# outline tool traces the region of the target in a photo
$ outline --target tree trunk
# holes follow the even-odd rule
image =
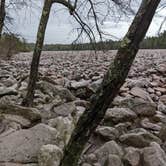
[[[130,27],[128,32],[124,38],[118,51],[113,63],[111,63],[109,68],[104,78],[101,86],[95,95],[92,97],[91,106],[88,110],[86,110],[80,118],[73,132],[70,140],[66,148],[65,146],[63,159],[61,161],[60,166],[77,166],[79,159],[84,147],[91,135],[104,117],[106,111],[116,95],[117,95],[120,88],[124,83],[129,71],[133,61],[138,51],[140,42],[142,41],[149,27],[158,5],[160,2],[160,0],[142,0],[141,5],[135,17],[131,26]]]
[[[27,91],[26,97],[23,100],[22,105],[25,106],[32,106],[34,97],[34,93],[37,79],[38,73],[39,64],[41,52],[42,50],[44,40],[46,27],[48,22],[49,17],[52,4],[52,0],[45,0],[43,8],[42,15],[41,17],[39,26],[37,35],[37,39],[33,54],[33,57],[31,65],[29,80]]]
[[[5,0],[0,0],[0,39],[1,37],[4,24],[5,16],[6,15],[5,12]]]

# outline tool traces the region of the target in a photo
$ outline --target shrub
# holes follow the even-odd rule
[[[18,37],[18,35],[12,34],[4,33],[1,38],[0,41],[0,57],[1,59],[5,59],[9,60],[12,56],[12,55],[16,54],[20,52],[25,52],[29,51],[26,44],[25,40]]]

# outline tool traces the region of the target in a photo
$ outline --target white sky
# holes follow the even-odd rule
[[[47,27],[45,39],[45,43],[70,43],[76,38],[76,34],[71,30],[79,26],[74,22],[73,21],[72,16],[69,15],[67,11],[54,12],[56,11],[56,10],[55,6],[53,6],[49,21]],[[14,23],[10,29],[12,29],[12,31],[21,35],[29,42],[35,42],[36,35],[40,17],[41,12],[41,8],[34,9],[24,8],[20,10],[19,9],[19,13],[13,13],[14,18],[16,18],[14,22]],[[106,21],[102,27],[103,30],[110,33],[110,34],[119,38],[123,37],[127,31],[130,24],[131,20],[125,21],[127,22],[122,21],[117,24],[110,20],[111,21]],[[163,19],[164,18],[157,17],[155,18],[154,18],[152,23],[147,34],[149,36],[153,36],[157,34],[158,30]],[[163,16],[166,16],[166,9],[162,10],[159,14]],[[166,30],[166,24],[165,24],[162,29],[162,30]],[[39,6],[42,6],[42,2],[38,3]]]

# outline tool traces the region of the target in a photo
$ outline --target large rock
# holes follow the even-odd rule
[[[78,82],[76,81],[72,81],[70,87],[70,88],[75,89],[77,89],[87,87],[90,85],[91,80],[83,80]]]
[[[149,132],[145,131],[147,130],[142,130],[137,129],[133,130],[121,136],[120,135],[120,139],[119,137],[121,143],[126,144],[126,145],[140,148],[149,146],[151,142],[155,142],[154,141],[160,144],[161,144],[161,140],[157,137]]]
[[[39,166],[59,166],[59,164],[63,154],[62,150],[57,146],[56,145],[52,145],[48,144],[49,145],[43,145],[40,150],[38,157],[38,162]]]
[[[119,108],[115,107],[115,108],[108,109],[104,118],[106,122],[107,121],[111,121],[115,123],[123,122],[128,121],[132,121],[137,118],[137,115],[131,110],[127,108]]]
[[[158,109],[159,111],[164,113],[165,115],[166,113],[166,95],[164,95],[160,97],[159,100],[158,105]]]
[[[143,88],[148,87],[150,83],[149,82],[146,78],[141,78],[143,79],[129,79],[125,80],[127,81],[126,85],[127,83],[127,87],[131,88],[136,87]]]
[[[160,145],[155,142],[152,142],[150,145],[150,147],[147,147],[143,149],[143,165],[146,166],[166,166],[166,156],[165,152],[161,149]]]
[[[104,79],[100,79],[96,81],[95,81],[90,84],[89,88],[92,89],[93,92],[95,93],[100,86],[103,80]]]
[[[150,122],[148,118],[144,118],[146,119],[141,120],[141,126],[145,129],[147,129],[155,131],[159,131],[161,128],[161,126],[157,124]]]
[[[11,88],[0,87],[0,98],[7,95],[17,95],[18,93],[15,89]]]
[[[121,160],[119,156],[110,154],[107,160],[103,166],[122,166],[123,165]]]
[[[57,95],[59,95],[63,101],[64,100],[66,101],[64,102],[69,102],[74,100],[76,99],[74,95],[73,97],[73,94],[67,89],[60,86],[56,86],[48,82],[44,81],[40,81],[37,85],[37,88],[41,90],[44,94],[46,94],[53,98]]]
[[[141,157],[141,150],[131,147],[127,147],[129,148],[125,148],[125,157],[124,155],[123,159],[126,165],[135,166],[139,166],[140,165]]]
[[[159,100],[164,104],[166,105],[166,95],[162,95],[164,96],[161,96]]]
[[[54,117],[61,116],[65,117],[71,115],[72,114],[76,114],[77,110],[77,109],[74,103],[72,102],[68,102],[70,103],[65,103],[59,106],[55,107],[51,110],[52,118]]]
[[[53,144],[57,143],[57,140],[58,134],[57,130],[53,128],[43,124],[39,124],[28,130],[20,130],[5,136],[0,136],[0,162],[14,162],[25,163],[36,162],[38,153],[42,145],[49,144]]]
[[[0,163],[0,166],[38,166],[38,164],[34,163],[27,164],[13,163],[9,162],[11,163],[7,162],[4,162],[6,163]]]
[[[85,99],[90,98],[90,96],[94,93],[93,89],[89,87],[91,80],[83,80],[78,82],[76,81],[72,81],[69,87],[68,87],[75,96],[80,98],[81,99]]]
[[[155,103],[152,103],[144,100],[140,98],[127,98],[123,100],[119,103],[120,108],[121,107],[125,107],[129,108],[134,111],[137,115],[142,116],[152,116],[156,114],[157,107]]]
[[[116,129],[112,127],[104,126],[99,127],[97,128],[95,133],[102,137],[103,138],[107,140],[113,140],[117,139],[119,135],[119,131]]]
[[[29,108],[16,105],[9,103],[11,104],[0,104],[0,114],[9,114],[21,116],[25,118],[26,119],[30,120],[32,122],[39,121],[41,120],[41,116],[38,110],[34,108]]]
[[[164,74],[166,73],[166,63],[164,62],[160,64],[159,64],[156,69],[161,73]]]
[[[98,159],[98,162],[103,166],[104,166],[104,165],[110,154],[120,156],[118,157],[122,157],[123,156],[123,152],[120,146],[114,141],[112,141],[105,143],[105,144],[94,152]]]
[[[133,87],[135,88],[132,88],[130,92],[133,96],[142,98],[143,99],[147,101],[153,102],[152,101],[152,100],[147,92],[142,89],[138,87]]]
[[[54,119],[50,119],[48,124],[52,127],[56,128],[57,130],[58,132],[59,130],[59,136],[62,142],[62,146],[61,144],[62,147],[67,144],[69,140],[73,130],[75,126],[74,123],[74,119],[73,121],[72,117],[62,117],[60,116]]]
[[[30,121],[26,119],[21,116],[14,115],[8,114],[2,114],[4,115],[0,115],[0,134],[3,134],[1,133],[5,134],[7,131],[7,133],[11,131],[12,129],[12,131],[19,130],[22,128],[27,128],[31,126],[32,125]]]

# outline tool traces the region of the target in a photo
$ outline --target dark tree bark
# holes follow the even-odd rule
[[[116,95],[117,95],[120,88],[124,83],[129,71],[135,57],[138,51],[140,43],[143,39],[149,27],[156,10],[161,0],[142,0],[141,5],[135,17],[131,26],[130,27],[128,32],[124,38],[115,58],[113,62],[110,66],[105,76],[101,86],[97,93],[93,97],[91,103],[91,107],[83,113],[78,122],[73,132],[70,140],[66,148],[65,146],[63,159],[61,161],[60,166],[77,166],[80,156],[83,150],[85,145],[90,137],[92,133],[96,128],[104,117],[106,111]]]
[[[5,16],[6,15],[5,12],[5,0],[0,0],[0,39],[1,37],[4,24]]]
[[[37,79],[38,75],[39,62],[44,40],[46,27],[48,22],[49,17],[52,4],[52,0],[45,0],[43,8],[42,15],[41,17],[39,26],[37,35],[37,39],[36,44],[34,49],[33,58],[31,64],[31,66],[29,80],[27,91],[26,97],[23,100],[22,105],[25,106],[32,106],[34,97],[34,93]]]

